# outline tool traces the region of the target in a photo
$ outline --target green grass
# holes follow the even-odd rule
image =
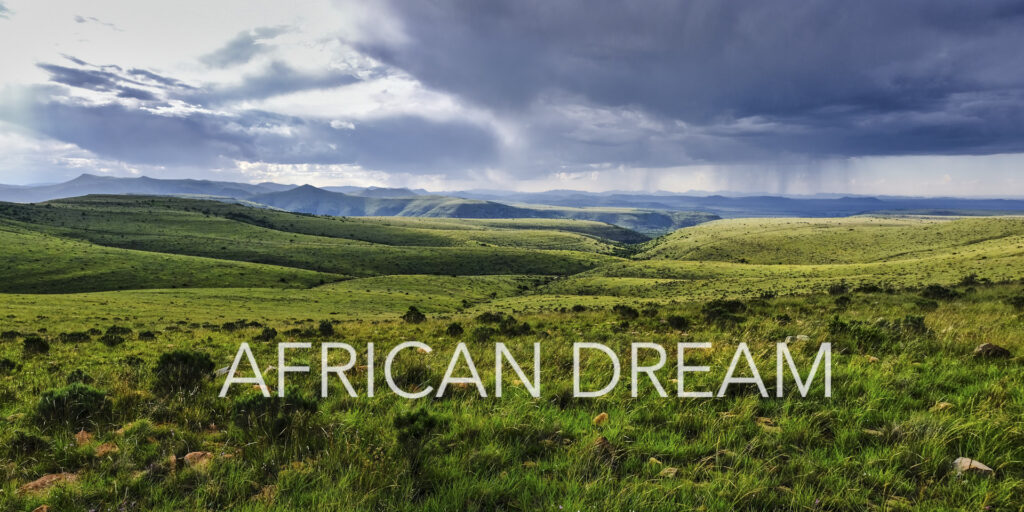
[[[1024,315],[1009,299],[1024,297],[1024,241],[1019,218],[886,218],[731,220],[688,228],[638,247],[622,244],[631,234],[600,224],[569,221],[377,218],[335,219],[184,199],[92,197],[38,206],[0,206],[0,274],[0,387],[0,476],[0,510],[31,510],[46,503],[53,510],[682,510],[1019,510],[1024,500]],[[739,340],[749,343],[765,384],[774,392],[775,343],[797,335],[810,337],[790,345],[804,371],[821,341],[833,343],[833,398],[825,399],[819,379],[807,397],[761,398],[751,386],[717,399],[660,398],[645,381],[637,398],[629,396],[629,343],[643,341],[664,345],[670,362],[657,376],[671,394],[677,342],[712,342],[715,350],[687,352],[687,364],[711,366],[711,373],[687,375],[689,389],[716,389]],[[175,351],[202,351],[218,369],[230,365],[240,342],[251,343],[270,386],[276,384],[276,344],[285,341],[311,342],[313,351],[294,351],[291,363],[317,365],[320,342],[350,342],[364,365],[366,342],[377,345],[376,397],[349,398],[335,381],[328,399],[316,399],[320,376],[290,376],[286,414],[242,384],[225,399],[216,398],[223,376],[190,381],[191,366],[175,373],[174,389],[156,388],[158,361],[184,360],[200,368],[204,359]],[[395,375],[406,388],[437,386],[457,342],[467,343],[489,394],[494,390],[494,342],[506,343],[529,373],[532,343],[543,345],[541,399],[532,399],[507,370],[504,398],[478,398],[473,389],[451,388],[444,397],[407,402],[388,391],[380,366],[388,349],[406,339],[424,341],[436,350],[428,355],[409,351],[398,359]],[[598,400],[571,397],[572,342],[604,342],[628,365],[617,389]],[[37,494],[17,491],[24,483],[58,472],[75,473],[77,480]],[[995,468],[994,475],[955,475],[950,463],[963,455]],[[1010,349],[1010,360],[973,358],[973,348],[988,341]],[[609,371],[603,359],[584,359],[585,382],[595,386]],[[180,458],[192,451],[212,451],[215,460],[205,469],[188,468]],[[707,303],[720,297],[743,301],[735,316],[723,316]],[[36,336],[50,343],[48,352],[25,352],[25,340]],[[427,314],[423,324],[400,320],[410,306]],[[481,313],[514,315],[515,323],[486,323]],[[366,370],[354,370],[352,383],[361,394],[367,389]],[[82,426],[95,437],[80,447],[73,436]],[[619,304],[638,310],[636,319],[615,312]],[[679,316],[690,320],[685,331],[671,327]],[[610,416],[603,426],[591,422],[602,411]],[[677,468],[674,478],[658,476],[667,467]],[[461,325],[463,334],[448,334],[452,322]],[[118,451],[96,455],[104,443]],[[270,328],[277,336],[258,341]]]

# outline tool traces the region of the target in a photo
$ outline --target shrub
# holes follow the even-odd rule
[[[577,304],[573,306],[572,305],[571,311],[575,313],[578,313],[587,311],[587,307],[583,305]]]
[[[318,404],[315,400],[288,393],[283,397],[273,397],[269,398],[257,393],[250,393],[236,398],[232,406],[232,420],[234,424],[250,435],[256,434],[273,439],[277,439],[283,437],[291,431],[301,435],[306,435],[308,430],[305,426],[311,421],[318,408]]]
[[[849,286],[844,280],[839,283],[835,283],[829,286],[828,291],[829,294],[834,296],[847,294],[849,291]]]
[[[834,302],[837,309],[846,310],[852,304],[852,300],[849,296],[843,295],[836,298]]]
[[[674,329],[682,331],[686,330],[690,328],[691,324],[690,320],[686,317],[679,315],[671,315],[666,318],[668,325]]]
[[[448,326],[446,330],[446,334],[451,337],[456,337],[460,336],[464,333],[464,329],[460,324],[456,322],[451,322]]]
[[[132,329],[126,327],[113,325],[107,329],[106,334],[112,335],[123,336],[131,336],[133,333]]]
[[[261,333],[254,337],[254,341],[270,341],[274,339],[278,336],[277,330],[271,327],[264,327],[261,332]]]
[[[109,347],[117,346],[122,344],[126,341],[124,337],[120,335],[114,334],[107,332],[99,338],[100,342]]]
[[[759,293],[758,298],[765,300],[770,300],[776,298],[779,294],[774,290],[768,289],[770,290],[764,290]]]
[[[330,321],[326,320],[321,320],[318,325],[318,331],[320,336],[327,337],[334,335],[334,329],[333,325]]]
[[[13,373],[21,369],[21,365],[20,364],[10,359],[6,358],[0,358],[0,375],[8,374]]]
[[[925,323],[925,320],[923,316],[908,315],[899,321],[899,325],[902,330],[907,333],[920,334],[924,334],[928,332],[928,329]]]
[[[485,326],[478,326],[473,329],[470,336],[471,340],[479,343],[483,343],[488,341],[499,332],[496,329]]]
[[[498,323],[505,319],[506,315],[502,313],[498,312],[484,312],[476,317],[476,321],[480,323]]]
[[[109,401],[105,393],[90,386],[80,383],[73,383],[62,388],[45,391],[41,396],[37,406],[37,413],[44,422],[60,423],[72,427],[83,427],[94,421],[102,418],[109,410]]]
[[[155,366],[156,382],[155,389],[170,389],[175,390],[194,389],[198,388],[214,369],[215,365],[211,358],[206,354],[201,352],[182,350],[176,350],[161,355]]]
[[[21,335],[18,331],[3,331],[0,335],[0,341],[12,341]]]
[[[11,457],[31,455],[48,447],[48,443],[46,439],[32,433],[21,430],[17,430],[8,442],[6,452]]]
[[[629,306],[623,305],[616,305],[612,307],[612,311],[620,317],[628,320],[635,319],[639,317],[639,313],[636,309]]]
[[[744,322],[746,319],[739,314],[747,312],[747,307],[743,302],[736,300],[716,299],[705,304],[702,308],[702,314],[707,322],[720,326],[732,325]]]
[[[400,317],[407,323],[417,324],[426,320],[426,316],[421,312],[414,306],[410,306],[407,311]]]
[[[61,342],[66,343],[73,343],[86,342],[91,340],[91,336],[86,332],[69,332],[65,333],[61,333],[58,338]]]
[[[951,300],[961,296],[958,292],[950,288],[937,284],[933,284],[928,286],[920,293],[923,298],[935,300]]]
[[[854,291],[858,293],[880,293],[884,291],[882,287],[876,284],[870,283],[866,283],[858,286]]]
[[[66,381],[67,384],[79,383],[84,384],[90,384],[95,380],[81,369],[75,369],[67,376]]]
[[[138,338],[140,340],[147,341],[151,341],[156,339],[158,333],[153,331],[145,331],[139,333]]]
[[[38,336],[28,336],[23,341],[23,350],[26,355],[49,353],[50,345],[46,340]]]
[[[652,305],[647,305],[641,312],[642,315],[649,318],[654,318],[658,316],[658,310],[656,306]]]
[[[1019,311],[1024,311],[1024,294],[1020,294],[1006,299],[1006,303],[1016,310]]]

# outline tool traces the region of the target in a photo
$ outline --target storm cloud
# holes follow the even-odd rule
[[[434,2],[393,2],[392,9],[401,17],[411,42],[366,44],[363,49],[378,59],[406,70],[428,85],[496,110],[513,112],[529,107],[553,92],[604,108],[634,108],[657,120],[681,122],[703,137],[721,140],[720,151],[706,145],[690,152],[701,161],[736,158],[736,146],[749,147],[749,157],[763,158],[761,149],[776,148],[779,153],[848,156],[946,153],[979,154],[1024,150],[1024,59],[1023,2],[970,2],[809,2],[794,0],[763,2],[659,2],[561,1],[483,2],[441,0]]]
[[[246,169],[289,169],[289,180],[303,181],[303,169],[316,167],[319,176],[373,176],[372,185],[537,188],[743,190],[749,192],[1004,190],[1015,185],[1014,164],[1024,157],[1024,1],[805,2],[616,2],[601,0],[478,2],[468,0],[374,3],[326,0],[286,6],[266,4],[256,13],[243,0],[227,0],[216,15],[194,17],[209,4],[184,0],[187,8],[156,21],[146,7],[132,1],[108,10],[58,10],[25,0],[3,0],[0,17],[21,31],[0,32],[0,43],[17,44],[36,33],[34,50],[12,55],[0,84],[0,153],[6,140],[22,161],[50,162],[31,148],[60,148],[72,157],[57,161],[55,173],[130,169],[191,175],[209,171],[247,176]],[[900,181],[884,177],[899,168]]]

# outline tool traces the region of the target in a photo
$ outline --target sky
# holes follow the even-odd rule
[[[717,2],[565,0],[474,1],[223,0],[158,3],[118,0],[0,0],[0,184],[58,183],[82,174],[328,185],[403,186],[437,191],[475,189],[539,191],[552,189],[800,194],[824,193],[1024,197],[1024,1],[867,0],[855,2],[791,0]]]

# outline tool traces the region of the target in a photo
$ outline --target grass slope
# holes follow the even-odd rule
[[[0,222],[0,242],[3,258],[0,262],[0,292],[43,293],[61,293],[148,288],[180,288],[298,287],[304,288],[345,278],[344,276],[283,267],[103,247],[79,241],[50,236],[27,230],[15,224]]]

